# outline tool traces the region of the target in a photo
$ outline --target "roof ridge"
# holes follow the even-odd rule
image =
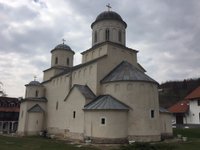
[[[101,84],[105,78],[106,78],[111,74],[124,62],[126,62],[124,60],[120,63],[115,67],[113,67],[115,68],[111,70],[100,82]]]
[[[29,112],[33,110],[33,109],[38,107],[40,110],[44,112],[43,108],[38,104],[35,104],[35,105],[31,107],[28,111]]]

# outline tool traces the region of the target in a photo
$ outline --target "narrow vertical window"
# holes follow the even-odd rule
[[[106,118],[105,117],[101,117],[100,121],[101,125],[105,125],[106,123]]]
[[[58,100],[56,103],[56,110],[58,110]]]
[[[76,111],[73,111],[73,118],[77,117],[76,116]]]
[[[67,58],[67,65],[69,65],[69,58]]]
[[[95,31],[94,37],[94,41],[96,44],[97,40],[97,31]]]
[[[108,41],[109,41],[109,37],[110,39],[109,35],[110,37],[109,29],[106,29],[105,32],[105,40]]]
[[[38,97],[39,92],[40,91],[36,90],[35,95],[35,97]]]
[[[155,116],[155,111],[153,110],[151,110],[151,118],[154,118]]]
[[[121,42],[122,40],[122,34],[120,29],[118,32],[118,41]]]
[[[55,64],[58,64],[58,58],[56,56],[55,60]]]

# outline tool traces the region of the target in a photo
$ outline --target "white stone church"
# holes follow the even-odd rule
[[[137,61],[137,55],[138,51],[130,48],[126,47],[126,31],[127,25],[120,15],[113,11],[108,10],[99,14],[96,19],[91,25],[92,31],[92,47],[82,52],[82,64],[73,66],[73,59],[75,52],[67,45],[63,43],[56,46],[51,52],[51,67],[43,71],[43,82],[33,81],[26,85],[26,92],[25,97],[21,102],[18,131],[18,135],[36,135],[42,130],[47,130],[49,134],[65,138],[74,139],[83,141],[88,138],[95,143],[121,143],[129,141],[159,141],[162,135],[172,135],[171,120],[169,113],[163,109],[159,109],[158,90],[158,83],[147,75],[145,74],[145,70]]]

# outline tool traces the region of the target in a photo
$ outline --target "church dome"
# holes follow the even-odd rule
[[[92,28],[94,24],[100,21],[105,20],[115,20],[119,21],[125,25],[126,28],[127,26],[126,22],[124,22],[120,15],[117,13],[113,11],[103,11],[105,12],[100,13],[97,17],[95,21],[94,21],[91,26]]]
[[[58,45],[53,49],[60,49],[71,50],[71,49],[68,45],[64,44],[60,44]]]
[[[27,85],[31,85],[36,86],[40,85],[40,82],[38,81],[32,81]]]
[[[74,53],[74,51],[70,48],[71,47],[63,43],[58,45],[51,51],[51,52],[55,50],[65,50],[70,51]]]

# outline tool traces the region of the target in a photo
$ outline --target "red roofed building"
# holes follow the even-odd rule
[[[198,87],[185,97],[185,99],[194,100],[199,100],[200,98],[200,86]]]
[[[198,87],[185,97],[185,99],[177,103],[169,108],[168,111],[172,112],[174,114],[174,118],[172,122],[176,123],[177,124],[199,124],[200,126],[200,86]]]
[[[168,111],[169,111],[174,114],[174,118],[175,117],[173,122],[175,122],[177,124],[184,124],[185,116],[186,118],[185,114],[188,112],[189,108],[189,101],[187,100],[184,100],[180,101],[174,105],[169,108]]]
[[[16,132],[18,124],[18,120],[20,107],[20,103],[18,99],[16,98],[4,97],[0,97],[0,133],[7,133]]]

